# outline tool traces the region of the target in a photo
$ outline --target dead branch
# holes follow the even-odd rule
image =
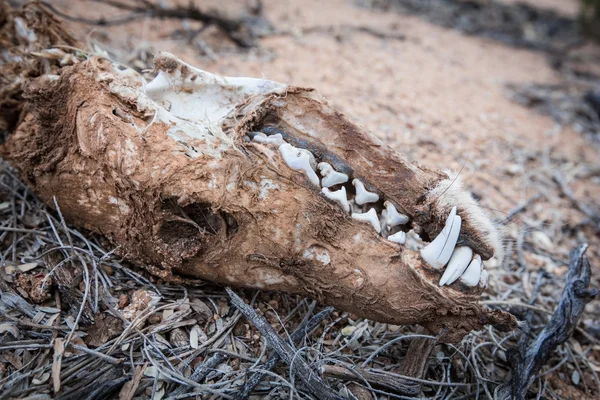
[[[50,3],[42,2],[45,7],[61,17],[70,21],[101,26],[113,26],[132,22],[143,18],[170,19],[191,20],[200,22],[207,26],[216,26],[222,31],[235,43],[241,47],[247,48],[256,46],[259,35],[255,29],[256,25],[270,26],[269,22],[259,15],[246,16],[238,18],[231,18],[216,12],[199,10],[192,2],[186,6],[178,5],[171,7],[165,7],[150,1],[142,1],[135,5],[113,0],[101,1],[93,0],[129,12],[129,14],[118,18],[110,19],[103,17],[92,19],[72,16],[58,9]],[[254,14],[262,8],[249,10]]]
[[[528,389],[534,381],[538,373],[547,362],[557,347],[565,342],[570,338],[587,303],[600,293],[596,288],[589,288],[591,275],[591,269],[589,261],[585,255],[588,245],[584,243],[571,251],[569,270],[563,292],[559,304],[547,325],[530,346],[526,348],[526,341],[522,341],[518,347],[512,349],[509,353],[509,359],[512,365],[512,376],[509,382],[499,387],[497,399],[524,399]]]
[[[364,384],[366,382],[375,387],[408,396],[416,396],[421,392],[421,387],[419,383],[411,380],[410,377],[392,373],[386,371],[374,369],[365,369],[349,365],[324,365],[322,368],[323,375],[347,381],[351,381]]]
[[[232,303],[261,333],[267,340],[269,344],[285,363],[290,366],[303,382],[309,391],[317,397],[321,399],[343,399],[340,395],[334,392],[306,362],[298,353],[296,349],[279,337],[279,336],[267,321],[256,313],[254,309],[248,305],[230,288],[226,288]]]
[[[310,320],[306,319],[298,326],[291,336],[292,343],[296,344],[310,332],[316,328],[334,309],[333,307],[328,307],[315,315]],[[248,380],[235,396],[235,400],[240,400],[247,399],[256,386],[265,378],[267,372],[257,372]],[[261,371],[271,371],[281,360],[281,358],[277,352],[273,352],[265,364],[261,367]]]

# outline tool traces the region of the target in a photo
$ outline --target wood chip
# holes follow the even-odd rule
[[[138,366],[136,367],[131,381],[125,383],[122,388],[119,394],[119,400],[131,400],[135,394],[145,370],[147,366],[147,363],[143,366]]]

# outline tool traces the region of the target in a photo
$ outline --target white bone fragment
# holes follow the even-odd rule
[[[457,210],[455,205],[452,209],[447,219],[444,227],[440,234],[428,245],[421,250],[421,256],[429,265],[435,269],[440,269],[447,264],[453,252],[457,242],[461,226],[461,217],[456,215]]]
[[[379,218],[375,209],[371,208],[368,212],[364,213],[352,213],[352,218],[361,221],[370,223],[376,231],[378,233],[382,232],[381,231],[381,227],[379,222]]]
[[[306,150],[297,148],[288,143],[285,143],[278,147],[283,159],[290,168],[294,170],[303,170],[312,183],[318,186],[319,184],[319,179],[311,164],[311,160],[312,154]],[[314,156],[313,158],[313,164],[314,162]]]
[[[336,191],[331,191],[327,188],[322,188],[322,193],[329,199],[339,203],[346,212],[350,212],[350,205],[347,199],[346,191],[345,187],[343,187]]]
[[[391,227],[399,225],[405,224],[409,221],[409,217],[405,215],[398,212],[393,204],[388,201],[384,201],[384,205],[387,211],[387,225]]]
[[[157,75],[151,82],[147,83],[145,87],[146,93],[151,94],[166,90],[170,87],[170,83],[165,72],[159,71]]]
[[[279,133],[271,135],[266,135],[265,133],[261,132],[257,132],[253,138],[253,142],[254,141],[261,143],[269,144],[273,145],[280,146],[285,143],[286,143],[281,134]]]
[[[461,282],[468,286],[473,287],[477,285],[480,281],[481,274],[482,268],[482,263],[480,255],[476,255],[471,262],[468,267],[460,277]]]
[[[472,250],[469,247],[463,246],[456,248],[453,253],[450,259],[447,267],[439,282],[440,286],[449,285],[455,282],[465,271],[469,265],[471,261],[473,254]]]
[[[321,173],[323,177],[320,184],[324,187],[329,187],[347,182],[349,179],[348,175],[339,172],[334,170],[330,164],[325,162],[321,162],[317,166]]]
[[[355,186],[356,190],[355,202],[360,205],[363,205],[367,203],[373,203],[378,201],[379,197],[376,193],[370,192],[366,190],[363,183],[358,179],[354,179],[351,183]]]
[[[404,231],[400,231],[396,233],[387,237],[387,241],[388,240],[395,243],[401,244],[405,244],[406,240],[406,234]]]

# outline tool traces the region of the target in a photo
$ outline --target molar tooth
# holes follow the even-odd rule
[[[388,201],[384,201],[384,205],[387,211],[387,225],[391,227],[403,224],[406,224],[409,220],[408,216],[405,215],[398,212],[393,204]]]
[[[462,246],[456,248],[453,253],[450,259],[447,267],[439,282],[440,286],[449,285],[456,281],[465,271],[468,267],[473,255],[472,250],[468,247]]]
[[[350,205],[347,199],[346,190],[344,186],[339,190],[331,192],[328,188],[322,188],[322,192],[325,196],[331,200],[338,202],[343,208],[346,212],[350,212]]]
[[[480,282],[480,278],[482,273],[482,261],[480,256],[476,255],[462,275],[460,277],[461,282],[468,286],[472,287],[476,286]]]
[[[368,212],[364,213],[352,213],[352,218],[360,221],[369,222],[373,227],[375,229],[377,233],[381,233],[381,227],[379,222],[379,218],[375,209],[371,208]]]
[[[280,146],[285,143],[286,143],[281,134],[280,133],[274,134],[269,136],[262,132],[256,132],[255,136],[253,137],[253,141],[255,141],[261,143],[270,144],[278,146]]]
[[[297,148],[288,143],[284,143],[278,147],[283,159],[290,168],[294,170],[301,170],[305,172],[311,182],[319,187],[319,178],[314,170],[313,163],[314,165],[314,156],[308,150]]]
[[[362,213],[362,207],[356,204],[355,199],[351,199],[350,201],[349,199],[350,212],[353,213]]]
[[[404,231],[400,231],[396,233],[387,237],[387,241],[388,240],[395,243],[402,244],[402,245],[405,244],[406,240],[406,234]]]
[[[368,203],[374,203],[378,201],[380,197],[376,193],[370,192],[366,190],[363,183],[358,179],[354,179],[351,183],[355,186],[356,190],[355,202],[360,205]]]
[[[461,226],[461,217],[456,215],[457,210],[455,205],[452,209],[447,219],[444,227],[441,233],[428,245],[421,249],[421,256],[429,265],[435,269],[441,269],[449,260],[453,252],[457,242]]]
[[[323,176],[320,184],[324,187],[329,187],[347,182],[349,179],[348,175],[339,172],[334,170],[330,164],[326,162],[320,162],[317,166]]]

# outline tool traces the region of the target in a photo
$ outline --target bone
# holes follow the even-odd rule
[[[349,179],[348,175],[335,171],[330,164],[325,162],[321,162],[317,166],[323,176],[320,184],[324,187],[329,187],[347,182]]]
[[[379,222],[379,218],[375,209],[371,208],[368,212],[364,213],[352,213],[352,218],[361,221],[370,223],[376,231],[378,233],[382,232],[381,231],[381,227]]]
[[[404,231],[400,231],[396,233],[387,237],[387,241],[388,240],[395,243],[402,244],[402,245],[405,244],[406,240],[406,234]]]
[[[428,245],[421,250],[421,256],[431,267],[438,270],[447,264],[454,250],[460,232],[461,224],[461,217],[456,215],[457,210],[455,205],[452,209],[447,219],[444,227],[441,233]]]
[[[471,261],[473,254],[472,250],[469,247],[463,246],[456,248],[453,253],[451,257],[447,267],[439,282],[440,286],[449,285],[455,282],[465,271],[469,265]]]
[[[314,170],[312,165],[314,162],[314,156],[312,163],[311,160],[312,154],[306,150],[297,148],[288,143],[284,143],[279,148],[279,150],[285,163],[293,170],[300,170],[304,172],[312,183],[318,186],[320,181],[318,176]]]
[[[482,270],[482,263],[480,255],[476,255],[471,262],[468,267],[460,277],[461,282],[470,287],[477,286],[480,281]]]
[[[398,212],[393,204],[389,201],[385,201],[384,206],[386,207],[387,215],[387,225],[391,227],[395,226],[400,225],[406,224],[409,220],[408,216],[405,215]]]
[[[260,132],[256,132],[255,136],[253,137],[253,141],[259,142],[260,143],[269,144],[273,145],[280,146],[285,143],[286,143],[281,134],[266,135],[265,133]]]
[[[344,186],[339,190],[335,191],[331,191],[327,188],[322,188],[322,192],[326,197],[335,202],[339,203],[346,212],[350,212],[350,205],[347,199],[346,190]]]
[[[354,179],[352,182],[356,189],[356,193],[355,200],[356,204],[363,205],[369,203],[373,203],[378,201],[379,197],[376,193],[370,192],[366,190],[363,183],[358,179]]]
[[[166,75],[163,71],[159,71],[156,77],[150,82],[145,85],[145,89],[146,93],[151,94],[163,91],[169,88],[170,83]]]

